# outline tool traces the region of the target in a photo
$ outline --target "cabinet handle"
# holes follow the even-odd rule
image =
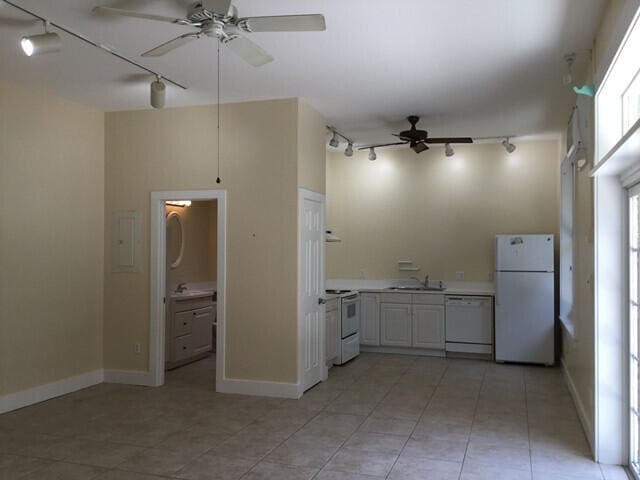
[[[196,314],[195,310],[193,313],[194,317]]]
[[[186,350],[188,348],[185,346],[183,346],[183,350]]]
[[[187,322],[185,322],[184,321],[183,326],[187,326]]]

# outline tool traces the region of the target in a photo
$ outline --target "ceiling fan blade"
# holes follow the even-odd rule
[[[326,24],[324,16],[320,14],[309,14],[307,15],[274,16],[252,17],[241,20],[250,32],[288,32],[311,31],[326,31]]]
[[[408,143],[406,142],[397,142],[395,143],[379,144],[360,147],[359,146],[358,150],[366,150],[372,148],[378,148],[390,146],[405,145]]]
[[[173,50],[178,48],[194,40],[198,39],[200,35],[197,33],[190,33],[178,37],[162,44],[142,54],[143,57],[158,57],[166,54]]]
[[[237,35],[222,41],[229,49],[248,63],[256,67],[262,66],[273,61],[275,59],[259,46],[245,37]]]
[[[231,0],[203,0],[202,5],[204,9],[210,12],[219,14],[225,16],[227,15],[231,6]]]
[[[186,19],[181,19],[168,17],[140,12],[133,11],[109,7],[97,6],[92,10],[97,13],[103,13],[113,15],[125,16],[168,23],[190,26],[200,26],[200,24],[192,22]]]
[[[458,144],[473,143],[473,139],[468,137],[453,137],[449,138],[428,138],[425,142],[432,144],[445,144],[449,143],[453,144],[457,143]]]

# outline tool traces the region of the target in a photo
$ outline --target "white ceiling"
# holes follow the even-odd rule
[[[537,134],[562,129],[575,96],[562,83],[565,52],[590,49],[607,0],[343,0],[235,0],[241,16],[301,13],[324,13],[327,23],[327,32],[251,34],[253,39],[276,57],[276,61],[259,69],[246,65],[229,52],[223,52],[222,102],[299,96],[306,99],[334,125],[361,144],[395,139],[389,133],[405,127],[404,117],[412,113],[424,117],[420,125],[434,136],[491,136]],[[99,4],[174,16],[185,16],[185,0],[13,0],[23,6],[132,57],[189,87],[186,92],[170,87],[166,106],[179,106],[216,103],[215,41],[199,40],[158,59],[140,58],[139,54],[190,29],[184,27],[135,19],[93,15],[92,8]],[[42,27],[0,0],[0,78],[44,90],[108,111],[149,107],[148,77],[131,66],[63,34],[63,52],[29,59],[19,53],[18,43],[21,35],[39,32]]]

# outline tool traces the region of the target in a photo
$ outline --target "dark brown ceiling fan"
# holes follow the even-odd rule
[[[398,134],[392,134],[402,140],[399,142],[391,143],[367,146],[360,149],[376,148],[380,147],[409,144],[411,149],[418,154],[423,152],[429,149],[429,144],[469,144],[474,142],[471,137],[455,137],[433,138],[428,138],[428,131],[417,129],[416,126],[420,119],[418,116],[409,116],[407,119],[411,125],[411,129],[403,131]]]

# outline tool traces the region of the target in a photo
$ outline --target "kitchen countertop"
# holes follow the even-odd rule
[[[432,290],[428,291],[420,290],[390,290],[389,287],[403,285],[407,285],[407,282],[398,280],[382,281],[375,280],[371,281],[365,280],[327,280],[328,288],[351,289],[363,293],[367,292],[374,293],[402,293],[425,294],[458,295],[495,296],[495,285],[491,282],[445,282],[447,288],[442,291],[438,291]],[[327,294],[326,299],[332,298]]]

